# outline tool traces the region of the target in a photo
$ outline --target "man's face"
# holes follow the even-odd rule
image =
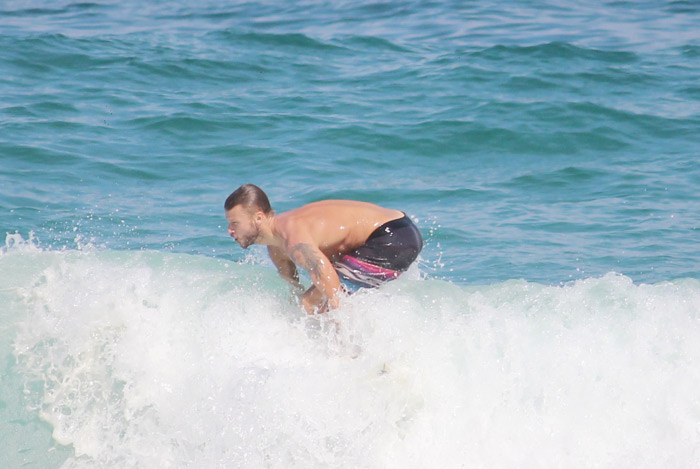
[[[236,205],[230,210],[226,212],[226,218],[228,222],[228,234],[235,239],[241,247],[245,249],[256,242],[260,232],[259,222],[256,218],[256,210],[244,207],[240,205]]]

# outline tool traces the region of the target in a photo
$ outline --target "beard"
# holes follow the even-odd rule
[[[256,224],[255,228],[255,232],[250,235],[243,238],[238,239],[238,243],[243,249],[247,249],[250,245],[255,244],[259,237],[260,233],[259,225],[258,227]]]

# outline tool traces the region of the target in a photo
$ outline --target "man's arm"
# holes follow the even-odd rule
[[[286,254],[282,249],[272,246],[268,246],[268,251],[270,258],[281,276],[291,284],[296,294],[301,295],[304,290],[304,286],[300,283],[298,273],[295,264]]]
[[[333,308],[338,308],[340,301],[338,294],[340,290],[340,280],[336,272],[329,259],[316,247],[311,244],[300,242],[299,243],[291,244],[289,248],[289,256],[292,261],[307,271],[311,278],[314,285],[303,295],[302,302],[307,312],[312,313],[317,311],[322,312],[321,309],[327,302],[328,307]]]

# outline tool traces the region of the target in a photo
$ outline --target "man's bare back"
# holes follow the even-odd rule
[[[243,248],[256,244],[267,245],[270,256],[282,277],[299,289],[304,290],[299,281],[297,265],[307,271],[314,285],[303,293],[301,303],[308,312],[320,312],[339,306],[341,287],[339,272],[348,280],[364,286],[375,286],[399,276],[417,256],[422,247],[422,238],[418,230],[403,212],[364,202],[345,200],[327,200],[312,203],[278,215],[274,213],[264,192],[256,186],[248,184],[240,187],[230,195],[225,204],[226,216],[229,223],[228,232]]]
[[[295,239],[312,243],[317,247],[332,261],[363,244],[367,240],[371,233],[384,223],[404,216],[403,212],[396,210],[384,208],[377,205],[365,202],[346,200],[326,200],[312,203],[290,211],[275,216],[277,227],[286,239],[292,239],[290,244],[294,244]]]

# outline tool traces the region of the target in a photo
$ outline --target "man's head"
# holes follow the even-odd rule
[[[226,200],[224,205],[227,219],[229,223],[228,228],[228,233],[232,237],[245,249],[259,240],[261,223],[265,218],[274,214],[266,194],[257,186],[250,184],[245,184],[236,189]]]

